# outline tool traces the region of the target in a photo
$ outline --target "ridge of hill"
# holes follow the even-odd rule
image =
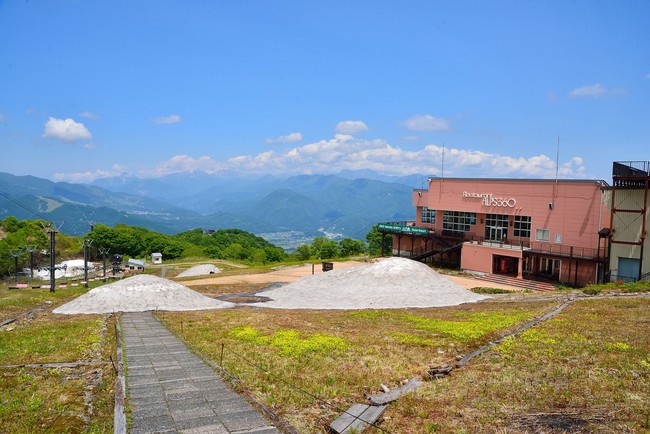
[[[323,235],[335,238],[349,237],[361,240],[374,224],[385,221],[411,220],[415,216],[411,200],[413,186],[367,178],[350,178],[334,175],[301,175],[284,178],[269,176],[256,179],[210,175],[205,173],[179,174],[153,179],[127,177],[105,178],[90,185],[51,181],[33,176],[17,176],[0,172],[0,192],[10,196],[14,201],[0,196],[0,219],[12,214],[21,219],[33,219],[35,215],[14,202],[17,201],[38,213],[38,218],[65,222],[64,231],[73,235],[84,234],[91,223],[102,223],[110,226],[120,223],[147,228],[169,234],[176,233],[199,227],[210,229],[239,228],[256,234],[273,233],[293,234],[282,247],[293,248],[291,237],[301,239]]]

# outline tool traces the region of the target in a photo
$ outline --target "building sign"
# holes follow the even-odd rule
[[[463,192],[463,198],[474,198],[481,199],[481,203],[483,206],[498,207],[507,207],[514,208],[516,205],[516,199],[511,197],[512,198],[500,197],[496,197],[492,194],[487,193],[483,193]]]
[[[380,230],[400,233],[418,235],[428,235],[428,228],[423,228],[411,226],[406,226],[391,224],[378,224],[378,229]]]

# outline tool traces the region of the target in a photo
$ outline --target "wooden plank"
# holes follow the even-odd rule
[[[348,434],[354,432],[361,432],[370,425],[374,423],[383,413],[387,405],[374,406],[363,404],[354,404],[353,406],[330,424],[330,429],[336,433],[341,434]]]
[[[365,404],[355,404],[330,424],[330,428],[335,432],[340,434],[345,432],[345,430],[349,428],[350,424],[355,421],[357,417],[361,415],[369,406]]]
[[[404,385],[394,389],[389,392],[381,394],[372,395],[368,395],[369,401],[374,405],[381,405],[389,403],[396,400],[402,396],[414,390],[422,384],[422,381],[418,377],[414,377],[414,378]]]

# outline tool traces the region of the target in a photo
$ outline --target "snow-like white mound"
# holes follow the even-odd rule
[[[195,266],[183,271],[176,276],[180,278],[185,277],[189,277],[207,275],[221,273],[221,270],[213,264],[204,264]]]
[[[450,306],[479,301],[488,297],[469,291],[436,272],[425,264],[405,258],[391,258],[372,264],[335,270],[306,277],[287,285],[255,294],[270,298],[270,301],[255,305],[264,307],[294,309],[371,309]]]
[[[95,288],[71,301],[53,310],[56,314],[87,314],[121,312],[139,312],[153,310],[182,311],[216,309],[230,308],[235,304],[212,299],[190,289],[185,286],[167,279],[154,276],[142,274]]]

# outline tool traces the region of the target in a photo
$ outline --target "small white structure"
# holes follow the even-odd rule
[[[152,264],[161,264],[162,262],[162,253],[157,252],[151,254],[151,260]]]
[[[145,260],[129,259],[126,264],[126,268],[131,271],[143,271],[145,266]]]

